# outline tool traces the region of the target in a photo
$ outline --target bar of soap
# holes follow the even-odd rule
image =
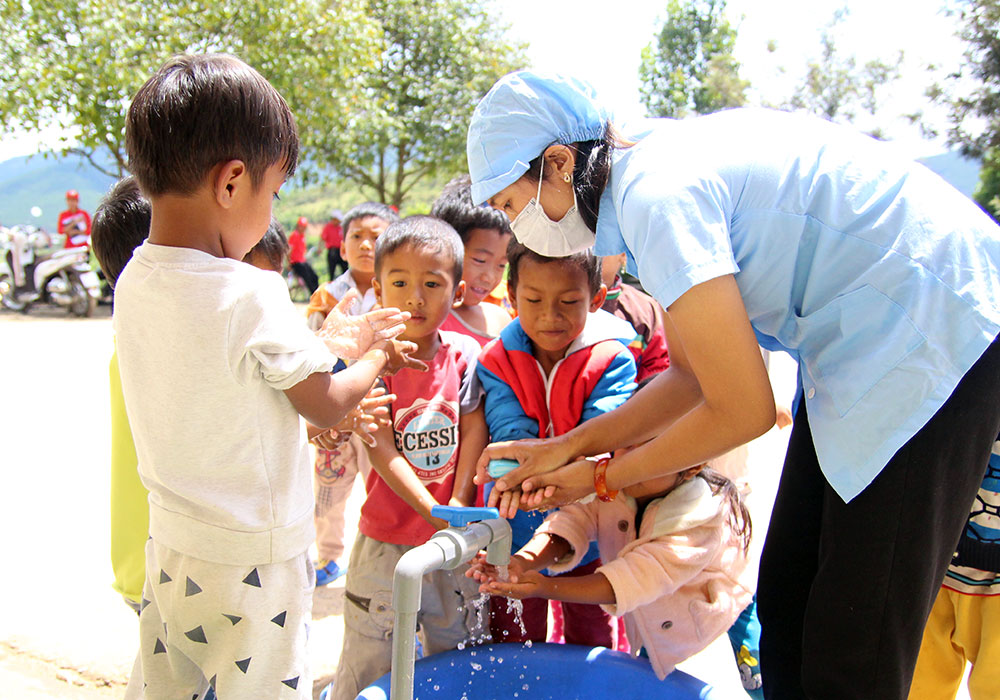
[[[500,478],[519,466],[519,462],[517,460],[507,459],[495,459],[490,461],[488,468],[489,475],[495,479]]]

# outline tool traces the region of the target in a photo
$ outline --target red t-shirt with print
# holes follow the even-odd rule
[[[452,496],[460,445],[459,416],[476,409],[483,394],[475,370],[479,346],[471,337],[440,330],[442,344],[426,372],[404,369],[384,379],[388,392],[397,395],[391,406],[396,447],[439,504],[447,504]],[[424,543],[435,532],[435,528],[414,511],[373,469],[367,480],[367,498],[361,509],[359,530],[367,536],[385,543],[414,546]]]

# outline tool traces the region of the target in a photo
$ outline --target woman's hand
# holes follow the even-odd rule
[[[377,343],[392,340],[405,330],[405,323],[409,318],[409,313],[395,308],[376,309],[359,316],[352,316],[347,313],[353,304],[360,299],[357,289],[348,291],[327,316],[322,326],[316,333],[322,339],[333,354],[342,359],[358,359]]]
[[[521,483],[523,494],[520,507],[525,510],[545,510],[575,502],[595,492],[594,479],[595,462],[588,459],[578,459],[556,470],[530,477]]]
[[[495,507],[494,493],[499,502],[499,493],[516,488],[527,478],[553,470],[572,460],[576,456],[566,434],[548,439],[530,439],[493,443],[484,450],[476,465],[475,483],[484,484],[492,480],[487,471],[490,460],[503,458],[516,460],[521,465],[498,479],[490,498],[490,506]]]

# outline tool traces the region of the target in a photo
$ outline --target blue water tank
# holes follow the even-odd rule
[[[660,700],[722,700],[721,695],[705,683],[677,669],[662,681],[657,678],[648,661],[604,648],[544,643],[539,643],[529,647],[518,644],[493,644],[446,652],[422,659],[415,664],[414,699],[487,700],[502,698],[509,700],[530,700],[613,699],[656,698]],[[390,673],[358,694],[358,700],[387,700],[390,693]]]

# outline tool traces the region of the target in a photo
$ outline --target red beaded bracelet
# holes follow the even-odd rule
[[[594,478],[595,492],[599,499],[604,502],[609,502],[614,500],[618,494],[618,490],[609,490],[606,483],[606,470],[611,457],[603,457],[598,460],[595,467]]]

